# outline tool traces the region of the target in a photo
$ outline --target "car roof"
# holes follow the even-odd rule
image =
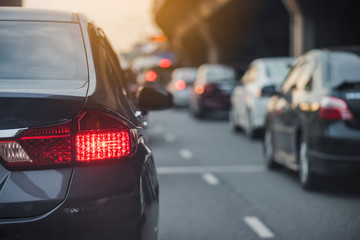
[[[294,61],[296,59],[293,57],[270,57],[266,58],[259,58],[254,60],[253,63],[266,63],[264,64],[271,62],[269,63],[276,62],[288,62],[290,63]]]
[[[78,18],[76,13],[68,12],[69,11],[52,10],[34,9],[15,7],[0,7],[0,21],[43,21],[66,22],[78,22]]]

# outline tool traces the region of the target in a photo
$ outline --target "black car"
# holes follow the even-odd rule
[[[103,31],[81,14],[57,11],[33,10],[16,8],[0,8],[0,239],[157,239],[158,221],[158,182],[152,152],[144,140],[145,133],[134,105],[128,98],[124,83],[125,77],[117,58]],[[155,87],[148,87],[140,91],[137,97],[138,108],[145,111],[171,107],[171,95],[161,88]]]
[[[343,51],[313,50],[298,59],[283,84],[280,91],[272,98],[267,106],[266,129],[264,140],[264,155],[266,164],[270,167],[275,167],[279,164],[299,172],[300,181],[303,187],[307,189],[319,187],[319,180],[326,176],[345,176],[358,175],[360,167],[360,58],[357,54]]]
[[[192,89],[190,96],[189,104],[190,110],[193,116],[200,118],[204,117],[208,112],[223,111],[228,112],[230,108],[230,96],[235,86],[236,77],[236,73],[234,69],[230,67],[224,65],[214,64],[204,64],[199,66],[197,76]]]

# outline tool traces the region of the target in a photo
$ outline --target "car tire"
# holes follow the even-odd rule
[[[308,152],[308,146],[306,141],[302,140],[298,149],[298,154],[299,160],[298,158],[299,168],[299,180],[302,187],[307,190],[314,190],[318,188],[319,186],[319,176],[315,174],[314,174],[311,168],[311,164],[309,163]]]
[[[270,169],[276,169],[280,168],[280,165],[274,161],[274,150],[272,138],[272,133],[269,127],[266,127],[266,128],[263,140],[263,156],[264,162],[267,168]]]
[[[240,131],[240,127],[237,124],[235,119],[234,112],[231,108],[229,111],[229,124],[230,128],[234,133],[235,131],[235,133]]]
[[[247,124],[245,132],[247,137],[251,139],[256,139],[254,138],[258,137],[258,132],[255,128],[254,130],[253,124],[251,118],[251,113],[252,112],[248,111],[247,118],[248,124]]]

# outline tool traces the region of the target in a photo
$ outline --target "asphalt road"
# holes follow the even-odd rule
[[[306,240],[317,239],[337,240],[348,239],[360,239],[360,189],[354,179],[341,180],[337,179],[329,179],[326,187],[316,192],[307,192],[301,189],[296,174],[284,169],[269,171],[263,166],[261,141],[247,139],[243,134],[231,132],[227,120],[218,115],[206,120],[195,120],[185,109],[149,113],[149,119],[150,145],[153,150],[160,183],[160,207],[159,240],[204,240],[275,239],[302,239]]]

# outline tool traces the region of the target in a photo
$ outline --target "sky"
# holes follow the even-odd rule
[[[97,25],[103,29],[117,52],[126,52],[137,42],[143,40],[152,35],[160,33],[160,31],[154,23],[151,11],[151,5],[154,0],[23,0],[24,7],[29,8],[57,9],[62,10],[67,10],[84,13],[90,18],[94,20]]]

